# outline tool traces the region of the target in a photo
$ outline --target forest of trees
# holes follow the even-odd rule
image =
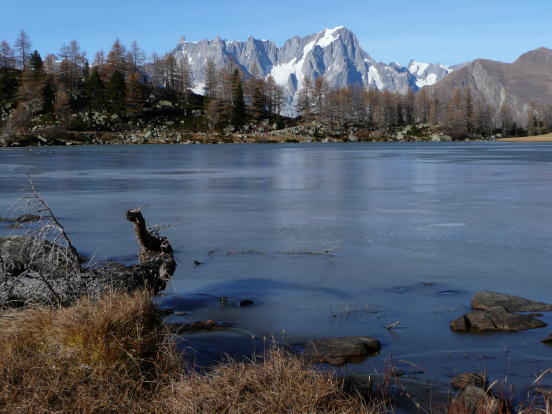
[[[191,68],[187,55],[177,59],[172,52],[161,56],[154,54],[148,58],[135,41],[128,48],[117,39],[108,52],[98,51],[90,62],[76,40],[60,47],[59,53],[42,56],[33,48],[29,37],[22,29],[12,47],[5,39],[0,44],[0,126],[6,134],[28,131],[35,125],[54,125],[65,129],[80,130],[123,129],[135,125],[145,125],[158,114],[154,109],[157,102],[164,99],[174,105],[170,111],[165,110],[164,114],[182,120],[183,127],[204,130],[221,130],[231,125],[237,130],[246,123],[266,119],[278,122],[283,119],[281,114],[286,104],[284,92],[271,76],[263,77],[257,67],[248,68],[247,72],[232,62],[221,68],[212,61],[207,61],[203,80],[204,90],[202,96],[193,93]],[[541,108],[534,105],[529,112],[526,130],[514,122],[511,108],[506,106],[497,111],[487,104],[474,100],[468,89],[454,91],[447,101],[438,100],[428,89],[402,94],[365,88],[355,85],[344,88],[331,88],[322,76],[315,79],[303,78],[294,108],[300,117],[295,122],[319,120],[333,126],[353,124],[368,130],[382,130],[416,123],[442,125],[455,139],[473,135],[487,136],[499,132],[505,135],[537,134],[552,131],[552,106]]]

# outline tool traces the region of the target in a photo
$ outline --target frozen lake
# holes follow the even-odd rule
[[[455,143],[445,144],[383,144],[233,145],[213,146],[122,146],[0,149],[0,216],[13,216],[12,206],[27,187],[25,174],[30,172],[41,193],[68,231],[75,245],[85,254],[127,262],[135,261],[137,248],[132,228],[124,219],[125,209],[142,206],[148,223],[174,224],[163,232],[176,248],[179,266],[162,304],[188,313],[181,319],[216,319],[233,324],[236,335],[272,336],[293,344],[315,337],[365,335],[377,337],[382,343],[381,355],[344,369],[366,372],[382,369],[386,359],[406,360],[421,366],[430,377],[445,381],[456,372],[485,370],[494,380],[508,375],[512,383],[527,384],[539,373],[552,366],[552,348],[539,342],[552,331],[548,328],[512,334],[454,334],[448,323],[468,310],[470,298],[476,290],[494,290],[552,302],[552,145],[543,144]],[[190,343],[205,348],[221,341],[208,335],[191,336]],[[255,300],[255,307],[237,308],[233,303],[243,299]],[[400,321],[400,328],[388,331],[384,326]],[[220,296],[228,296],[228,305],[220,307]],[[301,254],[329,249],[331,254]],[[543,320],[552,324],[552,315],[544,315]],[[205,263],[195,267],[194,260]]]

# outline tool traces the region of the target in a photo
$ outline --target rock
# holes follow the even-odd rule
[[[543,343],[552,344],[552,334],[549,335],[549,336],[543,339],[542,340]]]
[[[466,389],[469,386],[474,386],[480,388],[485,388],[486,380],[484,376],[476,373],[462,373],[453,378],[451,385],[455,388],[462,390]]]
[[[179,334],[195,332],[200,331],[209,331],[219,329],[226,329],[230,327],[230,325],[226,323],[213,320],[209,320],[205,321],[190,322],[180,323],[167,323],[169,330],[174,334]]]
[[[456,398],[452,400],[449,409],[448,413],[484,414],[499,414],[504,404],[498,399],[492,395],[485,392],[482,388],[470,385],[462,391]]]
[[[472,299],[471,305],[474,310],[486,310],[495,307],[500,306],[511,312],[533,312],[552,311],[552,304],[543,303],[534,301],[520,297],[511,295],[488,291],[482,291],[476,293]]]
[[[503,331],[514,332],[538,328],[547,327],[546,323],[542,321],[525,315],[521,315],[508,312],[504,307],[495,307],[484,311],[474,311],[466,314],[451,322],[450,326],[452,330],[459,331]]]
[[[364,357],[368,355],[377,353],[380,349],[381,345],[379,341],[370,337],[359,336],[357,337],[330,338],[314,340],[304,345],[304,354],[306,358],[312,362],[325,362],[334,365],[342,365],[352,359]]]
[[[238,305],[240,307],[247,307],[251,306],[255,304],[252,300],[247,300],[247,299],[239,302]]]
[[[170,101],[164,100],[160,100],[156,106],[160,109],[170,109],[174,108],[174,106]]]

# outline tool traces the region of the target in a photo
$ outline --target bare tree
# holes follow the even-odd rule
[[[16,40],[15,45],[15,49],[18,53],[18,59],[19,67],[24,70],[27,68],[27,64],[28,58],[30,54],[30,50],[32,46],[30,39],[27,33],[23,30],[21,30]]]
[[[132,65],[132,69],[134,72],[138,72],[144,65],[145,61],[145,54],[143,50],[141,49],[136,41],[133,41],[131,45],[131,49],[130,53]]]
[[[14,53],[9,44],[5,39],[0,44],[0,68],[15,68],[15,60]]]

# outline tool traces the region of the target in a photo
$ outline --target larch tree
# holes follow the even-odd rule
[[[130,53],[132,68],[132,72],[136,72],[140,71],[143,67],[145,63],[145,54],[143,50],[139,47],[138,43],[134,40],[131,45]]]
[[[14,53],[8,42],[4,39],[0,44],[0,68],[10,68],[12,69],[16,67]]]
[[[129,90],[128,95],[128,99],[127,103],[128,113],[133,116],[138,116],[142,111],[145,102],[144,97],[143,85],[140,81],[141,77],[139,73],[134,73],[129,76],[128,88]]]
[[[204,74],[204,94],[207,99],[208,100],[217,98],[219,86],[219,82],[217,70],[214,62],[212,59],[208,59],[206,63]]]
[[[111,50],[108,54],[106,62],[108,74],[111,75],[116,72],[120,72],[123,76],[127,72],[126,51],[126,47],[121,43],[119,39],[116,39],[112,46]]]
[[[189,103],[189,90],[192,86],[192,76],[190,62],[188,55],[185,53],[179,61],[180,83],[180,88],[184,101],[184,115],[187,116],[187,112]]]
[[[312,82],[308,76],[305,76],[301,84],[298,94],[297,103],[296,108],[298,113],[305,119],[309,120],[311,116],[311,112],[313,101],[313,91]]]
[[[30,52],[32,46],[30,38],[27,33],[23,30],[21,30],[15,42],[14,46],[16,51],[18,52],[17,57],[20,68],[24,70],[27,68],[27,62]]]

